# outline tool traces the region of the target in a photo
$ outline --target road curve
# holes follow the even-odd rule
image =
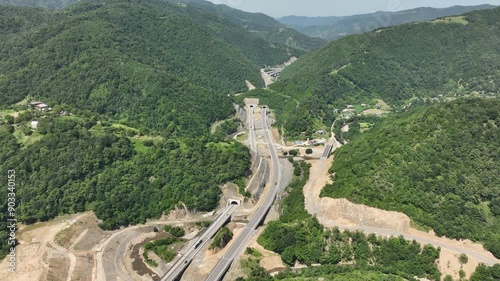
[[[265,138],[270,152],[272,165],[274,166],[271,184],[271,189],[263,200],[263,202],[246,226],[225,254],[210,273],[205,280],[208,281],[218,281],[222,279],[235,259],[241,254],[251,238],[256,233],[256,229],[260,223],[264,220],[269,210],[272,206],[279,190],[281,177],[281,172],[277,152],[270,134],[267,121],[267,112],[266,108],[262,108],[262,123],[263,125]],[[253,116],[249,116],[249,118],[253,118]]]
[[[194,258],[200,251],[210,240],[225,224],[230,219],[233,212],[237,209],[238,205],[230,205],[223,209],[221,213],[217,218],[203,234],[197,239],[195,243],[189,245],[181,252],[180,256],[168,272],[163,275],[160,280],[163,281],[171,281],[178,280],[182,274],[190,264]]]
[[[397,237],[402,236],[407,240],[412,241],[414,240],[422,244],[430,244],[436,247],[460,254],[462,253],[475,258],[479,261],[491,266],[500,262],[500,260],[495,258],[493,255],[489,256],[484,255],[466,247],[455,246],[439,240],[439,238],[434,239],[417,236],[408,233],[382,228],[366,226],[350,226],[342,225],[321,215],[318,209],[307,208],[308,204],[306,204],[307,211],[312,215],[316,215],[321,223],[329,227],[337,226],[339,229],[360,230],[366,233],[371,233],[387,237],[392,236]],[[327,146],[322,157],[317,164],[318,166],[318,171],[322,170],[323,165],[327,165],[327,157],[323,157],[333,148]],[[317,196],[310,194],[304,194],[307,201],[311,200],[314,202],[315,198],[308,198],[308,196]]]

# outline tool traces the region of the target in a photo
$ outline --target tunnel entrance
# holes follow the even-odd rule
[[[240,203],[240,200],[230,199],[228,203],[228,205],[240,205],[241,201]]]

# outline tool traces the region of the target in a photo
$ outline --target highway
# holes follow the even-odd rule
[[[272,206],[279,190],[281,175],[281,173],[278,156],[274,144],[270,135],[267,120],[267,108],[262,108],[262,123],[263,125],[265,138],[270,152],[273,169],[273,173],[271,183],[271,187],[263,201],[261,205],[241,233],[231,245],[231,246],[205,280],[208,281],[218,281],[222,279],[230,267],[234,260],[240,256],[252,236],[256,233],[256,229],[263,220]],[[250,115],[251,120],[252,115]],[[251,111],[253,113],[252,108]]]
[[[255,133],[254,114],[254,109],[255,105],[248,105],[248,116],[247,114],[249,129],[249,136],[248,141],[249,139],[250,148],[253,152],[257,153],[257,150]]]
[[[210,240],[226,223],[230,219],[232,214],[239,206],[235,204],[232,204],[223,209],[221,213],[213,223],[209,227],[196,241],[196,242],[189,245],[180,253],[180,257],[178,259],[170,269],[169,271],[162,276],[161,281],[170,281],[179,280],[182,274],[186,269],[198,253]]]

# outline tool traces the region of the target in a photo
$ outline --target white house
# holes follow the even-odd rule
[[[44,103],[39,103],[41,104],[36,104],[35,107],[35,109],[42,111],[46,111],[48,109],[48,105]]]

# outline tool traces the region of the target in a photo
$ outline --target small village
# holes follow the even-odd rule
[[[42,136],[38,131],[40,128],[40,124],[48,117],[69,117],[75,115],[68,110],[64,110],[61,106],[57,105],[53,107],[49,106],[45,101],[29,101],[28,98],[7,109],[0,110],[0,126],[5,123],[12,124],[11,128],[12,132],[21,144],[28,145],[38,141]]]

